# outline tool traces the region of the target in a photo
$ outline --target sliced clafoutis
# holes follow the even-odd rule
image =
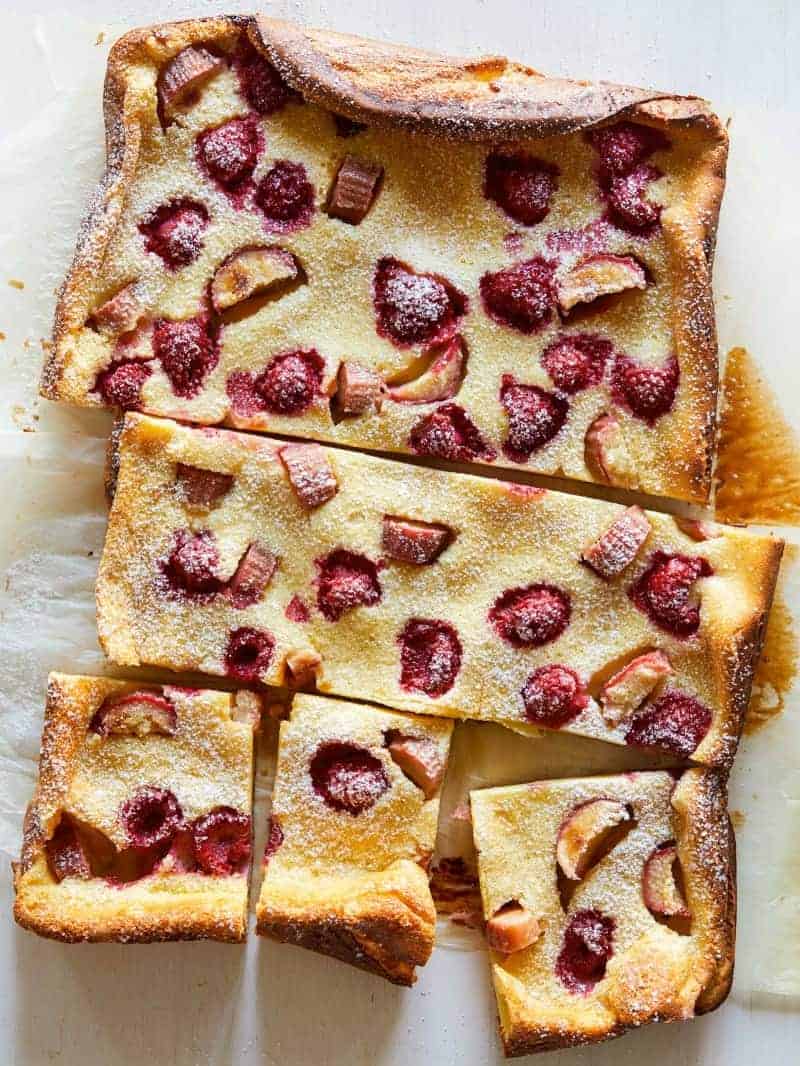
[[[259,934],[321,952],[404,986],[416,981],[415,967],[426,964],[433,947],[436,916],[426,874],[435,842],[441,785],[445,773],[453,723],[310,695],[296,695],[288,720],[281,722],[277,768],[269,829],[263,861],[264,873],[257,909]]]
[[[708,500],[716,406],[716,348],[709,272],[727,152],[726,132],[702,100],[546,78],[504,59],[483,78],[471,64],[361,41],[352,46],[269,19],[219,19],[159,27],[158,34],[133,31],[110,54],[107,122],[127,130],[124,168],[114,156],[109,174],[125,203],[107,197],[89,226],[61,298],[42,390],[51,398],[391,451],[528,469],[702,502]],[[356,108],[370,100],[366,124],[332,113]],[[335,63],[341,47],[349,48],[346,68]]]
[[[251,810],[254,732],[259,726],[261,698],[248,690],[234,694],[171,686],[151,686],[105,678],[50,674],[37,790],[26,814],[21,859],[15,866],[15,918],[19,924],[43,936],[66,941],[140,941],[207,939],[237,942],[245,939],[252,843]]]
[[[119,474],[97,589],[99,637],[111,661],[125,666],[149,664],[226,676],[239,683],[288,684],[421,713],[498,721],[526,733],[539,727],[559,729],[713,765],[729,766],[735,752],[781,554],[780,540],[710,525],[704,537],[667,515],[477,477],[427,469],[306,443],[288,443],[216,429],[197,429],[129,412],[119,442]]]
[[[679,1021],[714,1009],[726,998],[732,977],[735,929],[735,843],[727,812],[724,780],[716,771],[698,768],[679,772],[649,772],[541,782],[471,792],[471,806],[481,889],[502,1040],[508,1056],[604,1040],[653,1021]]]

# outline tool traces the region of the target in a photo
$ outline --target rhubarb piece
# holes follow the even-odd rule
[[[277,160],[256,187],[254,202],[261,211],[269,231],[285,234],[306,226],[310,223],[314,208],[315,190],[308,178],[306,169],[302,164],[286,160]]]
[[[548,214],[552,197],[556,191],[558,171],[556,166],[524,153],[507,154],[499,151],[493,151],[488,155],[485,168],[484,195],[499,206],[514,221],[527,226],[532,226],[542,221]]]
[[[643,266],[633,257],[613,255],[606,253],[593,255],[580,261],[557,281],[557,297],[561,312],[568,312],[578,304],[592,302],[600,297],[633,289],[646,289],[647,279]]]
[[[144,786],[121,805],[119,815],[120,821],[131,843],[136,847],[149,848],[168,843],[183,822],[183,812],[175,795],[169,790],[151,786]]]
[[[52,836],[45,844],[47,863],[50,874],[59,883],[67,877],[74,877],[84,880],[92,876],[88,859],[72,820],[68,815],[63,814]]]
[[[606,681],[600,693],[599,699],[604,720],[613,728],[628,718],[647,699],[662,680],[671,674],[672,668],[670,661],[663,652],[656,650],[635,657]]]
[[[400,685],[404,689],[421,693],[431,698],[437,698],[448,692],[452,687],[460,670],[463,651],[457,631],[451,624],[443,621],[423,619],[410,619],[397,637],[401,652],[401,666]]]
[[[179,462],[176,468],[176,481],[184,502],[190,507],[206,510],[216,507],[232,488],[235,478],[231,475],[200,468]]]
[[[385,515],[382,524],[382,548],[386,555],[395,560],[417,565],[425,565],[434,562],[455,537],[450,527]]]
[[[444,343],[455,334],[459,321],[468,311],[467,297],[443,277],[430,273],[418,273],[413,268],[397,259],[387,257],[377,262],[373,284],[373,296],[377,333],[401,348],[423,344],[429,346]]]
[[[240,205],[242,194],[249,188],[262,146],[262,139],[257,122],[251,117],[233,119],[217,127],[203,132],[197,139],[197,157],[201,166],[216,183]]]
[[[561,950],[555,963],[555,973],[567,990],[574,994],[587,995],[605,975],[607,964],[613,954],[614,919],[594,909],[584,909],[573,914],[565,930]]]
[[[314,688],[316,684],[317,678],[322,662],[321,656],[315,651],[308,649],[298,649],[287,653],[285,660],[285,665],[287,673],[287,683],[292,689]]]
[[[131,735],[141,737],[153,734],[174,735],[177,723],[177,718],[174,706],[167,698],[154,692],[143,690],[106,700],[91,719],[89,729],[100,736],[117,735]]]
[[[380,376],[357,362],[341,362],[338,372],[336,399],[340,413],[345,416],[354,416],[369,413],[376,413],[380,411],[384,386]]]
[[[589,427],[585,436],[585,462],[593,477],[602,482],[625,487],[633,487],[636,483],[636,475],[634,466],[626,446],[620,421],[613,415],[604,412],[596,418]]]
[[[225,66],[224,58],[213,54],[203,47],[190,46],[184,49],[172,58],[161,70],[158,81],[158,94],[161,111],[165,119],[171,118],[178,107],[186,103],[215,75]]]
[[[390,787],[390,780],[380,759],[361,746],[348,742],[330,741],[320,745],[310,762],[309,770],[314,790],[328,806],[335,810],[356,816],[371,808]]]
[[[278,566],[278,560],[272,551],[257,542],[253,542],[249,546],[240,561],[227,589],[227,593],[233,606],[240,609],[251,606],[260,600],[271,581]]]
[[[558,729],[569,722],[588,706],[589,697],[585,687],[573,669],[560,664],[552,664],[537,668],[529,676],[521,692],[526,717],[531,723],[554,729]]]
[[[354,225],[359,224],[369,211],[378,193],[384,170],[381,165],[363,160],[347,154],[340,166],[329,195],[327,210],[329,215]]]
[[[524,906],[515,900],[502,905],[489,920],[486,925],[486,930],[488,945],[491,950],[507,955],[526,949],[538,940],[542,932],[540,921]]]
[[[113,296],[96,309],[92,316],[92,321],[96,329],[105,334],[113,336],[123,334],[134,330],[146,310],[140,294],[139,284],[132,282],[122,288]]]
[[[251,817],[228,806],[219,806],[192,822],[195,853],[199,865],[206,874],[224,876],[247,872],[251,853]]]
[[[662,207],[648,198],[647,194],[649,185],[663,176],[658,168],[648,164],[642,164],[628,174],[612,178],[608,184],[606,194],[609,207],[608,218],[616,226],[633,234],[645,236],[655,230],[659,223]]]
[[[273,357],[262,373],[256,376],[248,372],[236,372],[228,377],[227,388],[234,412],[242,417],[249,417],[259,411],[265,410],[277,415],[296,416],[306,412],[321,394],[325,362],[315,349],[287,351]]]
[[[610,579],[619,575],[634,561],[638,553],[650,534],[651,525],[643,510],[637,506],[631,506],[618,516],[602,535],[584,549],[581,555],[582,561],[603,578]]]
[[[233,59],[233,66],[238,76],[240,92],[251,108],[261,116],[269,116],[283,109],[289,101],[298,97],[282,79],[276,70],[252,45],[246,38],[242,38]]]
[[[153,331],[152,343],[154,356],[159,360],[175,394],[181,398],[192,399],[200,392],[208,376],[218,363],[219,355],[215,326],[206,314],[200,314],[194,318],[176,321],[163,319],[156,322]]]
[[[465,352],[462,338],[455,336],[438,351],[429,367],[415,379],[386,389],[388,396],[395,402],[415,404],[449,399],[457,393],[461,385],[465,371]]]
[[[298,278],[299,272],[296,260],[290,252],[277,247],[243,249],[232,254],[217,268],[210,286],[211,303],[219,314],[248,299],[273,292]]]
[[[145,239],[145,250],[159,256],[170,270],[174,271],[193,262],[199,255],[203,245],[202,235],[208,225],[210,215],[203,204],[188,199],[180,199],[160,206],[138,226],[139,230]]]
[[[564,334],[548,345],[541,357],[542,365],[559,391],[571,395],[593,386],[600,384],[604,377],[606,366],[612,354],[613,346],[609,341],[593,334]]]
[[[556,857],[558,864],[566,877],[571,880],[581,880],[603,851],[617,828],[632,817],[630,809],[623,803],[608,799],[595,799],[582,804],[575,808],[563,822],[557,835]]]
[[[625,355],[618,355],[612,373],[612,391],[615,401],[626,407],[637,417],[651,425],[672,409],[679,381],[679,366],[673,355],[660,365],[640,363]]]
[[[569,624],[571,612],[570,597],[566,592],[552,585],[544,583],[535,583],[528,586],[508,589],[499,596],[488,613],[488,618],[498,636],[516,648],[544,646],[560,637]]]
[[[113,363],[97,375],[92,391],[99,394],[106,405],[119,407],[124,410],[135,410],[141,406],[141,391],[144,384],[153,372],[149,363],[138,361],[123,361]]]
[[[543,328],[552,318],[555,297],[554,290],[554,263],[541,257],[535,257],[498,272],[484,274],[480,281],[480,291],[485,311],[496,323],[529,335]]]
[[[174,534],[172,547],[169,556],[161,562],[161,571],[166,581],[167,587],[171,593],[201,602],[207,602],[222,590],[223,584],[217,573],[220,560],[215,535],[210,529],[194,533],[187,529],[181,529]]]
[[[230,633],[224,657],[225,674],[242,682],[258,682],[269,669],[274,655],[275,643],[274,637],[266,631],[247,626],[235,629]]]
[[[409,736],[401,734],[396,734],[388,738],[388,750],[391,757],[406,777],[424,793],[426,800],[431,799],[438,791],[444,776],[445,763],[440,753],[439,747],[431,738]]]
[[[290,444],[281,449],[280,457],[285,466],[290,483],[301,505],[308,510],[314,509],[334,497],[339,489],[336,476],[327,454],[318,444]]]
[[[713,522],[685,517],[674,516],[675,523],[680,530],[695,541],[704,541],[718,538],[722,536],[722,530]]]
[[[652,556],[649,567],[629,590],[629,595],[634,604],[647,615],[656,626],[677,637],[688,637],[697,632],[700,624],[700,605],[692,598],[696,582],[702,578],[713,575],[713,569],[706,559],[656,551]]]
[[[656,848],[648,858],[643,869],[642,886],[643,896],[645,904],[651,912],[666,917],[691,918],[691,913],[685,900],[680,881],[680,865],[676,845],[672,841]]]
[[[323,558],[316,561],[318,575],[316,580],[318,608],[328,621],[336,622],[347,612],[359,606],[371,607],[380,602],[381,590],[376,564],[366,556],[344,549],[336,549]]]
[[[569,411],[568,401],[561,396],[532,385],[521,384],[511,375],[506,374],[502,377],[500,401],[508,417],[508,430],[503,446],[504,454],[514,462],[523,463],[528,461],[533,453],[554,439],[565,424]]]
[[[409,443],[413,451],[419,454],[461,462],[480,460],[490,462],[496,458],[496,452],[484,439],[477,427],[461,406],[446,402],[418,421],[411,429]]]
[[[635,747],[660,749],[684,758],[691,757],[710,729],[713,715],[710,708],[694,697],[675,689],[666,690],[654,703],[646,704],[634,714],[625,734],[626,743]]]

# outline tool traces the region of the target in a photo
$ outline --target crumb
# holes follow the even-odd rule
[[[100,31],[97,36],[94,42],[95,46],[99,46],[103,43],[105,39],[105,35],[104,31]]]
[[[0,341],[4,341],[6,339],[6,335],[4,332],[0,331]]]
[[[8,284],[12,287],[19,290],[22,290],[26,287],[23,281],[16,279],[9,279]]]
[[[735,830],[739,830],[744,824],[746,820],[746,816],[744,812],[740,810],[730,810],[730,817]]]

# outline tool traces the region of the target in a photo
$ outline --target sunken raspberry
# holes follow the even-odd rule
[[[541,448],[555,437],[564,425],[569,411],[568,401],[558,394],[549,392],[536,386],[520,384],[510,375],[503,375],[499,399],[508,416],[508,432],[502,447],[505,455],[513,461],[522,463],[527,461],[533,452]]]
[[[652,425],[662,416],[670,411],[673,405],[679,381],[679,368],[676,358],[672,355],[660,365],[638,363],[627,355],[617,355],[612,372],[612,393],[616,401],[626,407],[637,417]]]
[[[314,206],[315,190],[308,178],[306,170],[302,164],[284,160],[278,160],[257,185],[254,200],[266,219],[268,229],[272,232],[287,233],[308,225],[311,219]]]
[[[265,847],[263,858],[263,866],[265,867],[274,854],[278,851],[284,840],[284,833],[281,825],[276,815],[273,815],[270,820],[268,838]]]
[[[346,812],[355,816],[371,808],[390,787],[390,781],[381,760],[364,748],[351,743],[331,741],[321,745],[311,759],[309,770],[314,790],[328,806],[337,811]]]
[[[461,406],[453,403],[445,403],[415,423],[410,432],[409,443],[414,453],[463,462],[479,460],[490,462],[496,458],[496,452],[482,437],[479,430]]]
[[[319,572],[316,582],[318,607],[326,619],[333,622],[338,621],[344,613],[359,606],[373,606],[381,600],[381,588],[378,578],[378,567],[366,556],[343,549],[337,549],[315,563]]]
[[[557,663],[537,668],[530,674],[521,692],[526,716],[532,723],[558,729],[573,719],[588,705],[588,694],[578,675],[570,668]]]
[[[202,250],[202,235],[208,225],[209,213],[203,204],[187,199],[181,199],[161,206],[137,227],[144,237],[146,250],[160,256],[169,269],[176,270],[194,261]]]
[[[480,290],[485,312],[495,321],[529,336],[541,328],[551,319],[555,302],[554,283],[554,263],[541,257],[534,257],[495,273],[485,273],[480,281]]]
[[[524,153],[508,154],[494,150],[488,155],[485,168],[484,195],[496,204],[515,221],[524,225],[531,226],[542,221],[548,215],[551,199],[557,187],[558,167]]]
[[[243,38],[233,59],[233,66],[238,76],[240,92],[252,109],[261,115],[266,116],[279,112],[291,99],[299,99],[292,89],[286,84],[276,70],[252,45],[249,41]]]
[[[295,415],[305,412],[320,393],[325,365],[323,360],[315,349],[288,352],[274,357],[260,376],[254,381],[254,390],[261,398],[266,409],[274,414]]]
[[[398,636],[398,643],[401,649],[401,667],[400,686],[406,690],[420,692],[432,698],[439,698],[451,689],[460,670],[462,658],[462,647],[456,628],[445,621],[422,619],[410,619]]]
[[[219,357],[215,330],[208,316],[202,314],[191,319],[176,321],[166,319],[158,320],[154,326],[152,342],[154,355],[159,360],[175,394],[183,398],[193,398],[199,393],[208,374],[216,367]]]
[[[224,658],[225,671],[227,675],[241,681],[252,682],[259,681],[269,668],[274,655],[275,639],[269,632],[251,627],[240,627],[230,633]]]
[[[401,348],[422,344],[431,345],[443,343],[455,334],[459,320],[469,310],[466,296],[448,281],[439,275],[430,273],[418,273],[402,261],[389,257],[378,260],[373,281],[373,300],[378,334]]]
[[[565,930],[562,947],[555,964],[555,973],[564,986],[573,994],[588,995],[605,974],[607,964],[613,953],[613,938],[616,922],[595,909],[584,909],[573,914]]]
[[[629,174],[612,178],[606,192],[609,220],[618,227],[634,234],[647,235],[655,229],[659,221],[662,209],[661,205],[655,203],[647,197],[648,186],[662,176],[661,171],[651,165],[643,164]]]
[[[217,575],[220,558],[214,533],[206,529],[196,534],[188,529],[181,529],[174,534],[173,545],[169,555],[161,564],[162,573],[171,591],[191,599],[207,602],[222,589],[223,583]]]
[[[193,821],[192,827],[196,860],[203,871],[208,874],[224,876],[246,872],[251,853],[251,817],[228,806],[219,806]]]
[[[672,689],[665,691],[654,703],[647,704],[635,713],[628,726],[625,736],[626,743],[635,747],[659,748],[684,758],[690,757],[707,734],[712,722],[712,711],[698,699],[677,690]]]
[[[66,877],[76,877],[82,879],[89,879],[92,873],[86,851],[73,822],[66,813],[61,819],[52,836],[45,844],[45,851],[48,868],[52,877],[59,883]]]
[[[590,131],[587,138],[598,154],[601,171],[604,175],[624,175],[629,173],[656,151],[668,149],[671,144],[661,131],[645,126],[625,121]]]
[[[655,625],[677,637],[688,637],[697,632],[700,622],[700,606],[692,597],[694,586],[699,579],[713,574],[713,569],[705,558],[666,553],[658,551],[653,554],[647,569],[629,590],[629,595],[634,604],[647,615]]]
[[[150,848],[168,843],[182,824],[183,814],[180,804],[174,794],[169,790],[152,786],[143,786],[120,806],[119,818],[131,843],[138,848]]]
[[[542,582],[506,590],[496,601],[488,613],[488,617],[498,635],[507,642],[516,647],[539,647],[555,640],[563,633],[569,623],[571,614],[571,604],[569,594],[554,586]]]
[[[541,358],[543,367],[559,391],[572,395],[600,383],[604,377],[605,369],[613,350],[612,343],[594,334],[566,334],[559,337],[545,348]]]
[[[236,118],[222,125],[204,132],[197,138],[197,157],[203,168],[226,192],[235,194],[241,191],[251,178],[261,149],[261,137],[257,123],[251,118]]]
[[[92,391],[98,393],[106,404],[128,410],[138,409],[141,404],[141,391],[145,381],[151,376],[152,369],[148,363],[134,360],[113,363],[97,375]]]

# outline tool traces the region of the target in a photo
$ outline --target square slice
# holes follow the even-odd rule
[[[504,58],[456,59],[257,17],[203,19],[134,30],[116,43],[109,55],[105,101],[109,150],[106,174],[62,292],[42,388],[47,397],[85,405],[110,405],[191,421],[529,470],[705,502],[710,492],[717,390],[717,354],[710,271],[727,157],[727,132],[704,101],[651,90],[550,78]]]
[[[273,795],[270,831],[264,858],[264,878],[257,907],[258,933],[329,955],[401,985],[412,985],[416,979],[415,967],[426,964],[433,947],[436,915],[426,874],[435,842],[441,783],[445,772],[452,730],[452,722],[376,709],[370,706],[309,695],[295,696],[290,718],[281,724],[277,772]]]
[[[15,866],[15,921],[42,936],[67,941],[150,941],[206,938],[234,942],[245,940],[251,848],[253,734],[259,723],[260,698],[249,691],[235,694],[53,673],[49,679],[37,789],[26,814],[21,859]]]
[[[471,804],[480,880],[502,1039],[508,1057],[607,1039],[649,1022],[683,1020],[714,1009],[726,998],[732,978],[735,932],[735,840],[727,811],[725,780],[713,771],[691,768],[678,777],[663,771],[540,782],[471,792]]]

